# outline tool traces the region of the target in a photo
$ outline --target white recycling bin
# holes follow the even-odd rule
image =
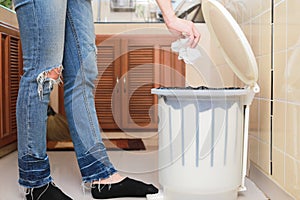
[[[203,13],[210,33],[219,46],[225,59],[234,72],[245,84],[245,88],[199,88],[195,89],[187,88],[164,88],[152,89],[152,94],[158,95],[159,139],[159,182],[163,189],[163,200],[232,200],[237,199],[238,191],[245,189],[244,182],[246,172],[248,133],[249,107],[255,94],[260,90],[256,83],[258,78],[257,65],[253,52],[245,36],[239,26],[230,14],[217,0],[203,0],[202,5]]]

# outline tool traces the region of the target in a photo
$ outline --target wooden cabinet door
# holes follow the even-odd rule
[[[157,113],[153,106],[155,105],[157,100],[151,93],[151,89],[155,87],[155,80],[154,82],[155,74],[155,41],[141,37],[136,37],[132,38],[122,38],[122,58],[121,62],[123,63],[121,80],[122,84],[122,129],[138,129],[149,130],[157,128],[157,122],[155,117]]]
[[[117,124],[121,115],[119,111],[120,101],[120,85],[118,84],[120,77],[120,66],[121,66],[119,57],[120,55],[120,40],[121,39],[107,36],[97,36],[96,42],[97,50],[97,59],[98,73],[98,77],[95,83],[95,105],[99,122],[102,129],[119,129],[120,124]]]
[[[2,147],[16,141],[17,137],[16,111],[16,106],[19,84],[20,78],[22,71],[21,47],[20,43],[19,34],[17,30],[9,27],[5,25],[0,24],[0,36],[1,40],[0,45],[0,91],[1,95],[0,106],[0,114],[1,112],[0,121],[0,147]]]
[[[173,39],[169,36],[138,36],[123,38],[121,42],[122,60],[121,80],[122,86],[122,128],[124,129],[157,130],[157,96],[151,94],[151,89],[161,86],[175,87],[176,86],[184,86],[184,78],[185,70],[183,62],[177,60],[177,56],[170,51],[170,45]]]
[[[161,42],[159,48],[159,64],[156,75],[156,82],[158,82],[160,87],[185,87],[185,64],[182,60],[178,60],[178,54],[175,53],[171,51],[170,42],[171,44],[170,37],[169,40],[166,39]]]

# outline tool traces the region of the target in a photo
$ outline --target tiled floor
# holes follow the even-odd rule
[[[122,174],[142,180],[146,182],[153,183],[158,187],[157,164],[157,151],[149,151],[112,151],[108,152],[111,159],[115,166]],[[79,170],[76,161],[74,152],[47,152],[50,158],[52,174],[56,184],[62,188],[65,192],[77,200],[90,200],[92,198],[88,189],[83,192]],[[19,187],[17,181],[18,172],[17,169],[17,152],[14,152],[5,157],[0,159],[0,170],[1,174],[0,179],[1,184],[0,189],[0,200],[16,200],[23,199],[21,190]],[[247,179],[246,185],[248,190],[239,194],[238,200],[263,200],[267,199],[260,190],[256,187],[254,183]],[[124,198],[121,200],[136,200],[143,199],[145,198]]]

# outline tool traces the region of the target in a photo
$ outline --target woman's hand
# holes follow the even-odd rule
[[[200,39],[200,34],[196,28],[193,22],[182,19],[179,18],[174,15],[173,17],[166,19],[165,18],[165,23],[168,28],[170,32],[179,37],[189,38],[189,46],[193,48],[197,45]]]
[[[179,37],[188,37],[189,39],[189,46],[193,48],[198,44],[200,38],[200,34],[196,28],[193,22],[178,18],[175,14],[173,9],[172,7],[171,0],[156,0],[156,1],[162,12],[163,17],[166,25],[170,31],[172,33]]]

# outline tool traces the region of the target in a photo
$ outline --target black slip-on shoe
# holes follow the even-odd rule
[[[146,197],[147,194],[153,194],[158,193],[158,189],[154,186],[151,184],[147,184],[127,177],[120,182],[112,184],[93,184],[91,190],[92,195],[94,199],[107,199],[111,198],[130,197]]]
[[[33,188],[27,189],[26,200],[72,200],[72,198],[71,198],[65,194],[52,182],[38,188]]]

